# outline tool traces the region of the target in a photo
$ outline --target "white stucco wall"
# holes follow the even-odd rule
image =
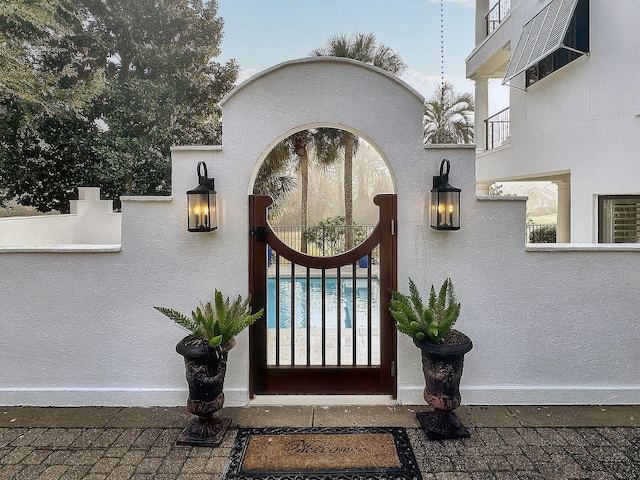
[[[524,200],[475,198],[474,146],[423,148],[421,136],[422,98],[402,82],[375,69],[352,61],[317,58],[282,64],[240,85],[224,101],[223,147],[179,147],[173,150],[173,198],[123,198],[121,251],[110,253],[0,253],[0,319],[3,329],[0,344],[0,404],[73,405],[185,405],[186,389],[182,359],[173,349],[184,332],[152,308],[158,304],[187,312],[218,288],[229,295],[246,294],[248,287],[248,195],[259,163],[273,144],[294,130],[318,124],[338,126],[359,133],[379,149],[393,173],[398,197],[398,272],[400,289],[406,291],[408,276],[425,287],[452,277],[463,309],[458,326],[474,340],[474,349],[467,355],[462,390],[464,404],[585,403],[636,403],[640,393],[638,339],[640,308],[635,295],[640,268],[640,252],[626,247],[613,251],[525,249],[522,227]],[[462,189],[462,229],[456,232],[437,232],[428,227],[428,194],[443,157],[451,161],[450,183]],[[209,234],[187,233],[185,192],[197,185],[196,164],[204,159],[219,195],[219,229]],[[402,335],[398,347],[398,403],[422,403],[423,381],[418,350]],[[248,401],[248,333],[243,331],[230,355],[225,387],[226,405],[245,405]]]
[[[78,187],[78,200],[70,200],[70,214],[56,215],[0,218],[0,251],[39,251],[55,249],[85,248],[100,249],[108,249],[120,244],[121,238],[121,213],[113,212],[111,200],[100,200],[100,187]]]
[[[571,191],[571,241],[578,243],[597,242],[597,203],[593,199],[599,195],[640,194],[640,170],[637,165],[640,148],[640,90],[637,85],[640,74],[640,51],[627,46],[636,44],[640,27],[640,4],[635,0],[611,2],[591,0],[590,5],[590,55],[578,59],[524,90],[524,73],[511,80],[510,111],[511,146],[506,150],[478,154],[478,182],[503,181],[570,173]],[[511,49],[515,48],[525,23],[538,13],[549,1],[524,0],[513,3],[508,24],[511,35]],[[471,57],[487,58],[489,52],[480,52]],[[473,61],[468,67],[480,68]]]

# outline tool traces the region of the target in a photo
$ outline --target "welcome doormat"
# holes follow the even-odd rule
[[[342,480],[387,479],[400,479],[422,480],[406,431],[402,428],[357,427],[351,428],[316,428],[251,428],[239,429],[228,463],[224,480],[293,479],[325,480],[338,478]]]

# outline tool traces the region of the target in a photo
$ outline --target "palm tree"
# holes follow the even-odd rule
[[[437,87],[433,97],[426,101],[424,108],[424,143],[445,144],[456,144],[473,143],[474,127],[473,117],[474,113],[474,101],[471,93],[455,94],[452,83],[444,82]]]
[[[282,213],[282,205],[285,199],[295,189],[295,178],[291,174],[290,153],[285,142],[279,142],[269,153],[263,162],[256,177],[253,189],[253,194],[262,194],[271,195],[273,203],[269,211],[269,219],[272,220],[279,217]]]
[[[326,46],[315,49],[311,52],[311,56],[328,56],[348,58],[370,64],[394,74],[401,75],[407,67],[398,54],[383,44],[377,44],[376,38],[373,33],[363,34],[357,33],[350,36],[343,34],[331,36]],[[345,222],[348,227],[353,225],[353,159],[358,147],[358,137],[349,131],[342,131],[340,143],[344,151],[344,184]],[[353,233],[351,228],[347,228],[346,248],[350,250],[353,246]]]
[[[311,165],[327,165],[333,163],[338,158],[339,146],[337,140],[336,129],[309,129],[294,133],[277,144],[270,152],[261,166],[254,187],[254,192],[272,195],[277,208],[284,197],[291,192],[293,185],[293,177],[287,173],[294,170],[300,174],[301,182],[301,204],[300,223],[302,228],[301,243],[301,251],[307,254],[306,230],[308,226],[308,195],[309,169]]]

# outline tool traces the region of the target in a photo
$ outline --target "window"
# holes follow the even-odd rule
[[[538,62],[533,65],[526,70],[526,87],[530,86],[578,58],[589,51],[589,7],[588,0],[579,0],[566,32],[562,45],[557,49]]]
[[[524,26],[517,44],[512,54],[503,82],[505,84],[521,73],[526,71],[525,82],[529,86],[589,51],[589,0],[553,0]]]
[[[599,199],[599,228],[598,239],[599,243],[640,243],[640,196],[601,196]]]

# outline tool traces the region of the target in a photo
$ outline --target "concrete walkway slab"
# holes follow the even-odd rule
[[[130,407],[126,408],[121,408],[107,424],[106,428],[178,428],[186,426],[192,417],[185,407]]]
[[[122,407],[77,407],[61,408],[39,407],[0,407],[0,427],[14,427],[19,425],[23,427],[43,427],[88,428],[101,428],[106,426],[122,409]]]
[[[418,407],[398,406],[355,406],[323,406],[315,408],[314,421],[314,426],[323,427],[358,426],[366,426],[387,427],[396,426],[410,428],[418,428],[419,424],[416,419],[415,414],[419,409]]]
[[[509,407],[503,406],[468,406],[462,405],[456,411],[456,413],[464,425],[482,428],[491,427],[504,427],[513,428],[522,426],[522,423],[518,420]]]
[[[253,427],[257,428],[272,427],[309,427],[313,425],[314,413],[314,407],[308,406],[266,406],[264,407],[225,407],[219,413],[219,417],[228,417],[232,418],[232,426],[239,428],[248,428]]]
[[[640,405],[634,406],[524,406],[510,407],[509,409],[520,424],[527,427],[608,427],[617,426],[640,427]]]

